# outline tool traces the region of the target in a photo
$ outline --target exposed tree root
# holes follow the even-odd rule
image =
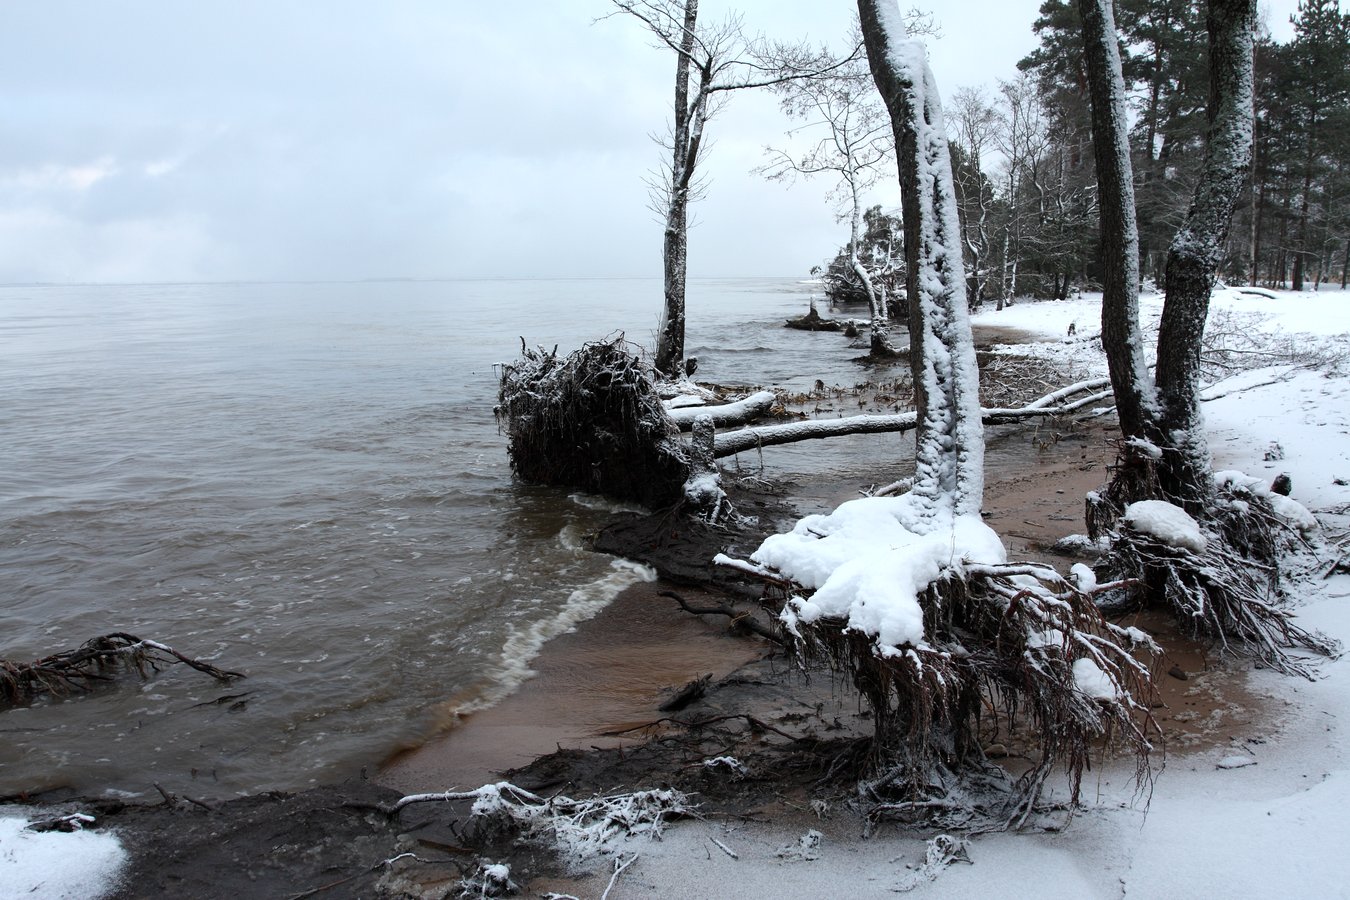
[[[111,681],[113,673],[119,669],[135,669],[142,677],[166,664],[180,662],[221,681],[244,677],[241,673],[224,670],[185,655],[163,644],[118,632],[91,639],[77,649],[51,655],[30,663],[20,663],[0,659],[0,708],[27,703],[44,693],[61,693],[90,690],[95,684]]]
[[[1134,756],[1141,787],[1151,779],[1149,731],[1156,729],[1143,701],[1152,690],[1147,666],[1125,649],[1137,645],[1156,650],[1144,633],[1111,625],[1099,614],[1091,594],[1120,586],[1112,584],[1085,594],[1049,568],[1036,565],[965,565],[954,564],[923,593],[925,644],[896,648],[878,647],[871,637],[849,629],[845,621],[825,619],[795,624],[796,647],[810,655],[826,658],[833,668],[848,674],[873,711],[874,731],[860,786],[864,799],[887,816],[954,824],[951,812],[983,827],[1022,826],[1035,807],[1047,778],[1058,765],[1069,775],[1072,802],[1077,803],[1082,777],[1099,742],[1119,744]],[[980,747],[982,716],[987,708],[999,714],[990,718],[1011,728],[1025,718],[1039,757],[1030,771],[1016,779],[985,758]]]
[[[509,454],[514,473],[535,483],[567,486],[659,509],[679,500],[690,473],[688,454],[654,387],[654,373],[637,348],[627,344],[621,335],[610,340],[590,343],[564,358],[543,350],[529,350],[522,341],[522,359],[502,368],[497,417],[509,436]]]
[[[1112,482],[1103,489],[1088,496],[1086,516],[1091,537],[1107,536],[1112,544],[1101,566],[1112,576],[1131,580],[1137,585],[1133,598],[1137,605],[1157,603],[1172,611],[1186,635],[1213,643],[1223,652],[1251,658],[1276,671],[1315,679],[1318,662],[1290,654],[1301,649],[1324,657],[1339,655],[1341,645],[1323,634],[1298,627],[1287,604],[1284,565],[1306,542],[1297,529],[1277,512],[1267,494],[1231,484],[1218,486],[1198,519],[1206,535],[1202,550],[1177,546],[1130,527],[1121,519],[1130,503],[1167,496],[1158,481],[1155,456],[1147,448],[1127,441],[1122,447]]]

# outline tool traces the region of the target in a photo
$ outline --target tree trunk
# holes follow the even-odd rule
[[[1154,439],[1152,425],[1157,413],[1157,402],[1145,360],[1138,311],[1139,277],[1139,237],[1137,228],[1124,85],[1111,0],[1078,0],[1090,86],[1092,133],[1099,189],[1099,209],[1103,255],[1102,334],[1122,432],[1128,438]]]
[[[966,301],[960,228],[940,98],[921,42],[909,40],[895,0],[857,0],[863,37],[874,79],[891,116],[897,146],[904,223],[912,364],[917,422],[916,470],[913,493],[928,500],[934,509],[945,504],[958,514],[978,514],[983,502],[983,432],[978,396],[978,375]]]
[[[1210,37],[1210,69],[1209,136],[1202,168],[1187,220],[1171,243],[1166,272],[1167,293],[1158,338],[1157,385],[1162,407],[1161,429],[1170,441],[1159,468],[1160,486],[1194,513],[1211,494],[1210,459],[1199,406],[1199,371],[1201,343],[1217,268],[1221,262],[1231,222],[1251,163],[1253,106],[1252,55],[1256,0],[1210,0],[1208,22]]]
[[[673,113],[672,160],[663,247],[664,303],[657,339],[655,368],[672,379],[682,373],[684,355],[687,257],[687,215],[690,188],[706,94],[702,89],[706,84],[701,83],[697,101],[692,111],[689,102],[689,85],[699,0],[686,0],[680,52],[675,55],[677,64]]]

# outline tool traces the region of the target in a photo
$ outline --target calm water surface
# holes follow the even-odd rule
[[[289,284],[0,287],[0,658],[29,660],[116,630],[152,637],[250,676],[226,688],[179,666],[147,681],[125,678],[113,688],[0,713],[0,794],[59,785],[144,796],[153,782],[205,796],[304,787],[313,781],[349,775],[427,737],[455,709],[493,702],[519,682],[540,645],[644,574],[637,567],[584,550],[584,539],[609,513],[598,500],[514,483],[494,420],[495,364],[516,355],[521,339],[566,350],[618,330],[648,345],[660,305],[660,282],[642,279]],[[862,377],[841,337],[786,331],[781,319],[804,311],[811,288],[786,278],[695,282],[690,293],[690,352],[702,358],[701,379],[807,388],[816,379],[850,385]],[[908,452],[906,438],[887,436],[775,449],[778,472],[885,470]]]

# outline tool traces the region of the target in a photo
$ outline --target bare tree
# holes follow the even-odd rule
[[[898,354],[889,337],[886,299],[861,255],[864,196],[880,177],[883,166],[893,155],[893,141],[889,118],[881,104],[865,63],[855,54],[851,60],[843,61],[827,75],[788,82],[780,87],[783,111],[791,118],[805,122],[793,131],[825,132],[801,155],[769,148],[770,162],[758,170],[771,179],[786,180],[798,175],[811,176],[830,173],[838,180],[834,191],[851,226],[847,249],[849,265],[863,287],[868,300],[871,324],[870,349],[874,357],[894,357]],[[851,47],[861,43],[855,32]]]
[[[1040,166],[1051,143],[1049,125],[1040,91],[1030,77],[1024,74],[1013,81],[1000,81],[999,92],[1003,102],[999,114],[999,128],[995,131],[994,142],[1004,159],[1004,194],[1006,217],[1003,223],[1003,260],[997,310],[1013,302],[1018,293],[1019,267],[1026,254],[1023,244],[1029,231],[1039,220],[1037,206],[1041,195]]]
[[[827,71],[837,63],[798,45],[772,44],[746,33],[740,16],[733,14],[714,27],[700,26],[698,0],[612,0],[617,13],[636,18],[657,40],[658,44],[674,53],[676,61],[672,127],[666,144],[671,161],[653,184],[653,204],[665,223],[663,242],[664,306],[657,338],[655,364],[658,371],[669,377],[677,377],[684,370],[684,359],[689,205],[702,193],[695,174],[706,147],[704,129],[731,92],[780,84],[798,78],[808,78]]]
[[[968,298],[972,306],[979,305],[984,295],[988,272],[992,220],[995,198],[992,181],[984,169],[985,154],[998,133],[998,113],[981,89],[960,88],[953,95],[949,104],[951,111],[948,120],[951,135],[960,157],[959,164],[954,165],[958,201],[962,214],[963,235],[968,264]]]

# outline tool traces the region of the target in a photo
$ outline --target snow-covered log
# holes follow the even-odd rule
[[[810,440],[857,434],[906,432],[917,428],[918,420],[915,412],[884,415],[869,414],[831,419],[819,419],[773,425],[749,427],[719,434],[715,437],[715,457],[721,458],[765,447]],[[979,412],[984,425],[1006,424],[1031,418],[1048,417],[1065,414],[1110,397],[1110,390],[1093,394],[1068,403],[1050,406],[1046,397],[1020,408],[984,409]],[[1061,400],[1081,391],[1101,386],[1099,379],[1073,385],[1047,396]]]
[[[714,426],[718,428],[743,424],[754,420],[768,413],[776,402],[776,395],[771,391],[760,391],[732,403],[704,406],[691,406],[685,405],[675,408],[667,407],[667,414],[683,432],[691,429],[695,420],[701,416],[710,416]]]

